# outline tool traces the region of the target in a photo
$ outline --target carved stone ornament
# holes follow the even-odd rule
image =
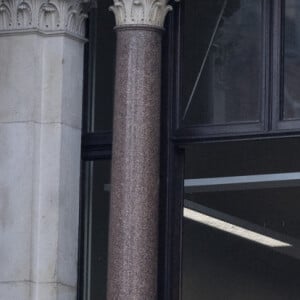
[[[117,26],[132,25],[146,25],[154,27],[158,27],[162,28],[166,17],[167,13],[172,10],[171,6],[167,4],[169,0],[114,0],[114,5],[110,7],[110,10],[114,12]]]
[[[15,31],[30,31],[35,30],[47,33],[56,32],[65,32],[80,37],[84,37],[85,33],[85,21],[87,17],[87,13],[83,9],[82,3],[90,1],[86,0],[0,0],[0,33]]]

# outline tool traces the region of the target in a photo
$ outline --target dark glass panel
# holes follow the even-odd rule
[[[183,236],[182,291],[182,300],[207,299],[268,300],[299,299],[300,291],[300,218],[299,214],[300,206],[300,161],[297,157],[299,138],[283,140],[221,143],[209,144],[188,148],[186,159],[186,178],[190,179],[185,181]],[[259,178],[265,174],[272,181],[263,187],[260,181],[250,186],[240,182],[237,177],[230,177],[239,184],[235,185],[227,185],[229,176],[242,176],[251,174]],[[282,179],[291,172],[297,172],[297,180],[286,183]],[[209,190],[207,186],[216,180],[217,183],[222,176],[222,183]],[[273,173],[285,173],[276,180]],[[199,184],[190,185],[191,180],[195,181]],[[206,185],[200,185],[208,178]]]
[[[91,163],[90,199],[91,203],[89,212],[90,216],[89,251],[88,257],[89,265],[89,275],[87,283],[88,287],[87,299],[106,299],[107,268],[108,244],[109,199],[110,195],[107,186],[110,181],[110,161],[102,160]]]
[[[197,200],[204,203],[199,207],[205,207],[212,214],[199,214],[200,218],[197,222],[184,217],[183,254],[183,300],[196,300],[200,299],[211,300],[221,299],[240,300],[283,300],[287,299],[294,300],[299,299],[300,289],[300,266],[299,229],[300,221],[299,214],[294,212],[299,210],[299,198],[300,192],[299,188],[295,191],[280,191],[272,190],[267,193],[258,191],[247,195],[247,191],[232,198],[233,194],[224,198],[223,194],[210,196],[204,195],[198,195]],[[222,215],[224,223],[218,224],[218,215],[226,209],[226,213]],[[235,235],[233,225],[238,226],[241,236]],[[230,220],[232,216],[239,216],[238,221],[235,223]],[[252,226],[250,232],[242,230],[247,228],[245,224]],[[224,231],[225,224],[230,228],[229,232]],[[284,197],[292,197],[286,202]],[[225,205],[223,204],[230,199],[231,201]],[[247,239],[252,235],[253,240]],[[214,206],[212,210],[208,205]],[[255,197],[249,201],[249,197]],[[206,220],[209,215],[210,219]]]
[[[299,83],[300,71],[300,2],[297,0],[285,0],[285,22],[284,43],[285,47],[284,56],[284,97],[283,114],[282,118],[286,120],[293,119],[300,119],[300,87]]]
[[[262,49],[262,27],[263,5],[261,0],[203,0],[201,1],[185,1],[184,6],[182,61],[182,77],[181,116],[185,125],[208,125],[247,122],[257,122],[261,120],[262,83],[263,79],[262,72],[263,68]]]
[[[97,13],[95,17],[96,19],[96,28],[91,27],[93,41],[92,45],[94,46],[93,53],[94,58],[91,66],[94,70],[93,78],[90,79],[93,80],[92,94],[91,96],[93,101],[92,116],[93,120],[92,131],[112,130],[113,100],[114,74],[115,46],[115,33],[113,29],[115,25],[114,14],[107,9],[113,3],[108,0],[101,1],[97,1]]]
[[[207,143],[187,147],[186,154],[186,163],[187,165],[185,177],[190,179],[196,178],[220,177],[275,173],[298,172],[300,169],[300,161],[299,157],[300,149],[300,143],[298,138],[287,138],[283,139],[255,140],[237,142]]]

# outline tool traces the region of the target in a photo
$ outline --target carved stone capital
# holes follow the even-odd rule
[[[169,0],[114,0],[114,5],[110,7],[110,10],[114,12],[117,26],[140,25],[145,25],[155,27],[163,28],[163,26],[167,13],[172,10],[171,6],[167,4]]]
[[[20,31],[40,31],[45,33],[62,32],[68,33],[80,37],[84,37],[85,33],[85,21],[88,15],[84,10],[82,4],[90,0],[0,0],[0,33],[6,33]]]

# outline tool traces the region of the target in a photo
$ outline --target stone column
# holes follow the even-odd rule
[[[157,291],[157,266],[159,186],[160,134],[160,104],[161,74],[161,38],[164,20],[167,13],[171,9],[166,0],[116,0],[111,8],[115,15],[117,25],[115,29],[117,34],[116,72],[115,85],[113,146],[109,241],[108,291],[107,299],[137,299],[156,299]]]
[[[75,300],[77,283],[78,212],[79,202],[80,151],[83,72],[84,23],[87,16],[83,11],[81,0],[1,0],[0,5],[0,229],[0,299],[19,300]]]

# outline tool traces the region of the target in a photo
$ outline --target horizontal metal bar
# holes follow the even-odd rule
[[[228,177],[205,178],[191,179],[185,179],[184,184],[185,192],[188,193],[204,192],[221,191],[236,191],[240,190],[263,189],[273,188],[288,187],[293,187],[300,186],[300,172],[294,172],[292,173],[282,173],[255,175],[238,176]]]

